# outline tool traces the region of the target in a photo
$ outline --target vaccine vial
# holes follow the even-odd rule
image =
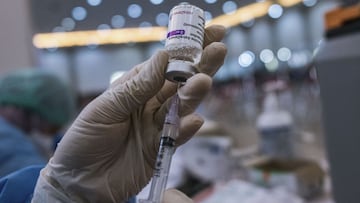
[[[277,97],[274,92],[267,92],[263,105],[263,110],[260,114],[256,122],[256,125],[260,135],[261,140],[260,145],[260,152],[268,157],[276,159],[287,159],[295,157],[295,140],[293,128],[294,128],[292,115],[288,112],[281,108]]]
[[[167,68],[166,77],[170,81],[180,83],[186,82],[186,80],[197,72],[195,66],[200,60],[203,48],[204,30],[205,22],[203,10],[193,5],[186,3],[181,3],[170,10],[168,29],[165,47],[169,55],[169,63]]]

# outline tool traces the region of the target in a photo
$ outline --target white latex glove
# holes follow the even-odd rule
[[[175,94],[177,88],[176,84],[165,80],[165,73],[168,62],[168,54],[164,51],[160,51],[151,58],[143,63],[136,66],[122,77],[117,80],[102,94],[85,107],[69,129],[59,144],[53,157],[41,172],[35,189],[33,202],[99,202],[103,203],[112,202],[122,202],[135,195],[147,184],[153,174],[154,163],[156,159],[163,122],[169,106],[171,96]],[[179,90],[180,108],[179,113],[181,117],[179,137],[176,144],[182,144],[187,140],[199,129],[203,122],[201,117],[192,113],[211,88],[212,81],[211,77],[223,63],[226,52],[226,48],[223,43],[217,42],[222,39],[226,30],[220,26],[212,26],[207,28],[205,33],[204,50],[201,61],[197,66],[199,73],[188,79],[185,85]]]

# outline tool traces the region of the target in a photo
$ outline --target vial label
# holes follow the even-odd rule
[[[188,4],[182,4],[175,7],[170,11],[169,20],[168,30],[166,42],[166,47],[171,46],[190,46],[196,49],[202,49],[204,34],[204,27],[205,23],[203,10],[195,6]]]

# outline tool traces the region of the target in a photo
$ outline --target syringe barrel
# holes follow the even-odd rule
[[[151,185],[150,195],[148,200],[152,201],[154,203],[160,203],[162,199],[164,190],[165,190],[168,176],[172,157],[173,152],[174,154],[175,146],[175,140],[172,138],[168,136],[163,136],[161,138],[159,150],[156,162],[155,167],[154,173]]]
[[[179,122],[180,120],[178,114],[179,102],[179,98],[176,94],[172,99],[171,105],[169,111],[166,116],[161,137],[160,142],[159,150],[156,161],[155,165],[154,174],[152,180],[150,192],[148,200],[141,200],[140,203],[161,203],[166,186],[167,180],[169,173],[172,156],[175,150],[175,141],[179,134]]]

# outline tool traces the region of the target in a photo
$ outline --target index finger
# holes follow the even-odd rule
[[[224,27],[220,25],[212,25],[210,26],[205,28],[205,32],[204,37],[203,47],[205,47],[212,43],[213,42],[218,42],[222,40],[224,38],[226,30],[225,27]]]

